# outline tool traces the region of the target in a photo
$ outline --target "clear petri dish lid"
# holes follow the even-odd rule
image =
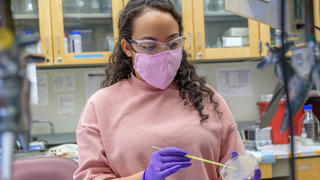
[[[257,160],[256,159],[253,155],[249,154],[243,154],[245,155],[240,155],[235,157],[231,159],[224,164],[227,165],[220,168],[220,173],[223,179],[226,180],[241,180],[245,178],[247,178],[253,175],[254,173],[255,168],[257,168],[258,164]]]

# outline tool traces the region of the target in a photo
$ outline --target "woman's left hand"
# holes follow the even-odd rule
[[[261,180],[261,172],[259,168],[257,168],[254,170],[254,175],[249,179],[251,180]],[[238,151],[233,150],[235,151],[232,151],[231,155],[231,159],[239,155],[237,152]],[[248,180],[247,177],[246,179],[242,179],[244,180]]]

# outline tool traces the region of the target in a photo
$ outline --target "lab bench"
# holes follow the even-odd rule
[[[289,145],[270,145],[267,147],[263,148],[256,152],[249,151],[247,152],[251,153],[255,155],[259,162],[259,167],[261,171],[262,175],[262,179],[265,179],[281,177],[290,177],[290,167],[289,163],[291,155],[289,151]],[[297,180],[312,180],[320,178],[320,146],[307,146],[297,145],[295,155],[296,159],[295,160],[295,171]]]

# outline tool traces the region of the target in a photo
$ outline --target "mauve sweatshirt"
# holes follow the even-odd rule
[[[77,140],[79,147],[79,167],[74,174],[74,180],[105,180],[118,179],[129,176],[147,169],[152,153],[156,151],[152,146],[162,147],[171,147],[173,146],[187,150],[188,154],[223,163],[227,161],[230,157],[232,150],[237,150],[240,154],[244,152],[244,147],[237,130],[237,126],[230,110],[228,106],[221,96],[215,92],[214,100],[219,103],[218,109],[223,115],[219,117],[208,100],[204,100],[204,113],[208,114],[210,118],[201,123],[199,113],[192,105],[185,105],[176,87],[171,86],[164,90],[155,88],[140,80],[133,76],[131,78],[123,80],[111,86],[101,89],[89,98],[81,114],[76,134]],[[176,173],[166,178],[168,180],[212,180],[221,179],[219,172],[220,167],[196,160],[191,160],[192,165],[187,168],[181,169]]]

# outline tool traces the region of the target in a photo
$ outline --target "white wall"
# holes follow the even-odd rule
[[[275,76],[273,66],[271,66],[266,69],[262,71],[258,71],[256,68],[257,62],[241,62],[239,63],[221,63],[201,64],[197,64],[197,70],[199,73],[199,75],[204,74],[206,75],[207,81],[212,86],[217,90],[217,85],[216,72],[219,68],[250,67],[252,70],[252,86],[253,96],[238,96],[234,97],[228,96],[223,96],[229,105],[234,115],[236,121],[255,121],[259,119],[259,114],[258,107],[256,104],[256,102],[260,101],[260,95],[265,94],[272,94],[275,87],[278,81]]]
[[[79,117],[82,109],[86,101],[85,90],[85,72],[93,70],[101,71],[104,68],[69,68],[65,69],[43,69],[37,70],[38,74],[47,74],[48,78],[49,105],[33,105],[33,119],[39,119],[52,121],[57,132],[74,132],[76,129]],[[236,121],[254,121],[259,118],[258,109],[255,103],[260,100],[260,95],[265,94],[272,93],[277,81],[274,74],[273,67],[271,67],[261,72],[255,69],[257,63],[253,62],[243,62],[241,63],[215,63],[197,64],[196,66],[199,74],[206,74],[206,78],[209,84],[216,88],[216,72],[219,68],[238,67],[251,67],[253,78],[252,77],[253,96],[233,97],[224,97],[230,106],[235,117]],[[70,72],[75,74],[76,80],[76,90],[72,91],[58,92],[53,91],[53,75],[56,74],[70,73]],[[74,94],[75,98],[75,113],[66,115],[58,114],[58,97],[62,94]],[[50,131],[48,124],[32,124],[32,134],[49,133]]]

